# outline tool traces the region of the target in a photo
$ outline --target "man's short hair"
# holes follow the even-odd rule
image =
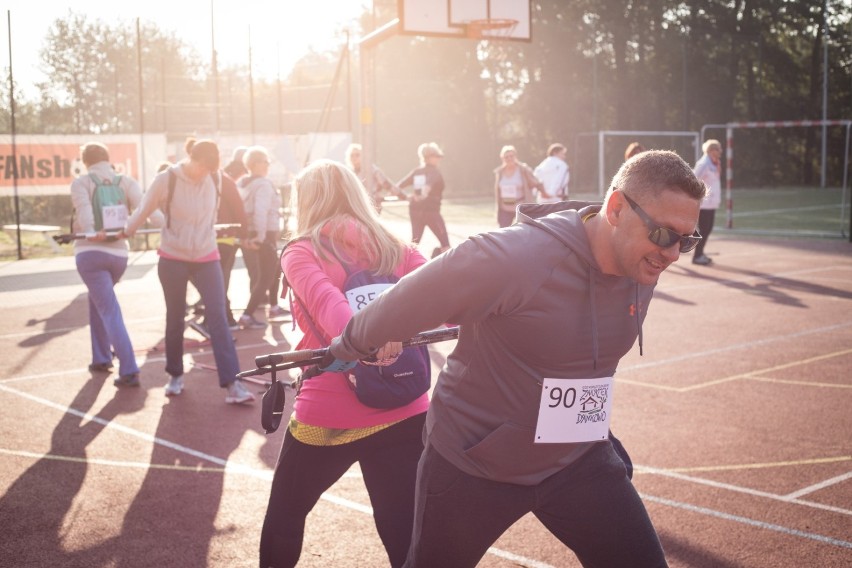
[[[635,196],[646,194],[657,196],[664,190],[672,190],[681,191],[696,200],[703,199],[707,190],[703,182],[697,179],[691,167],[677,154],[671,151],[653,150],[648,150],[637,155],[622,164],[612,180],[608,191],[607,198],[614,190],[621,189]]]
[[[97,163],[104,161],[109,161],[109,155],[107,147],[101,143],[91,142],[80,147],[81,155],[81,159],[83,163],[87,168]]]

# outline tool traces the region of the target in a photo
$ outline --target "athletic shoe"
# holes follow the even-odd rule
[[[255,400],[255,396],[243,385],[242,381],[236,379],[228,388],[227,394],[225,402],[229,404],[239,404],[250,403]]]
[[[249,314],[244,314],[239,318],[238,322],[241,328],[246,329],[261,329],[266,327],[266,324],[257,320]]]
[[[701,265],[705,265],[705,266],[710,264],[714,261],[710,258],[705,255],[701,255],[694,258],[693,257],[692,263],[695,264]]]
[[[133,373],[132,374],[124,375],[116,378],[113,382],[116,387],[140,387],[139,374],[137,373]]]
[[[166,396],[176,396],[181,394],[184,386],[183,378],[182,374],[178,376],[171,376],[168,383],[165,388],[165,392]]]
[[[240,329],[240,325],[237,321],[232,318],[228,320],[228,326],[231,331],[235,331]]]
[[[270,308],[268,314],[270,319],[271,318],[283,317],[290,314],[289,310],[279,305],[275,305]]]
[[[109,373],[113,369],[113,365],[110,361],[106,363],[93,363],[88,366],[88,370],[91,372],[96,372]]]

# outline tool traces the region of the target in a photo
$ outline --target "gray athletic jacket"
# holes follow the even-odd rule
[[[521,205],[518,225],[476,235],[408,276],[351,319],[342,336],[334,340],[333,353],[340,360],[355,360],[389,341],[403,339],[450,321],[461,325],[458,343],[438,378],[427,418],[426,439],[443,457],[468,474],[498,481],[527,485],[536,484],[580,458],[593,443],[533,444],[544,378],[594,378],[614,376],[620,358],[628,352],[639,334],[654,287],[641,286],[631,279],[603,274],[594,260],[581,218],[599,210],[600,204],[570,202],[557,204]]]

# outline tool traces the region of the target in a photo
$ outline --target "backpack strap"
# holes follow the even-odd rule
[[[168,173],[168,188],[167,199],[164,213],[165,213],[167,223],[166,226],[169,230],[171,225],[171,219],[170,210],[176,184],[176,176],[170,167],[167,171]]]

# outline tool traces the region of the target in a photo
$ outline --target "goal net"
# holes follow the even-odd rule
[[[625,159],[625,151],[629,144],[636,142],[640,144],[647,150],[667,150],[674,151],[693,167],[701,152],[698,132],[686,131],[599,131],[578,134],[575,138],[573,159],[569,158],[571,169],[570,192],[575,193],[591,193],[602,197],[606,191],[610,181]]]
[[[851,120],[803,120],[799,121],[737,122],[703,126],[702,133],[708,130],[716,132],[725,152],[723,187],[726,228],[742,233],[789,236],[847,237],[850,233],[849,196],[849,165]]]

